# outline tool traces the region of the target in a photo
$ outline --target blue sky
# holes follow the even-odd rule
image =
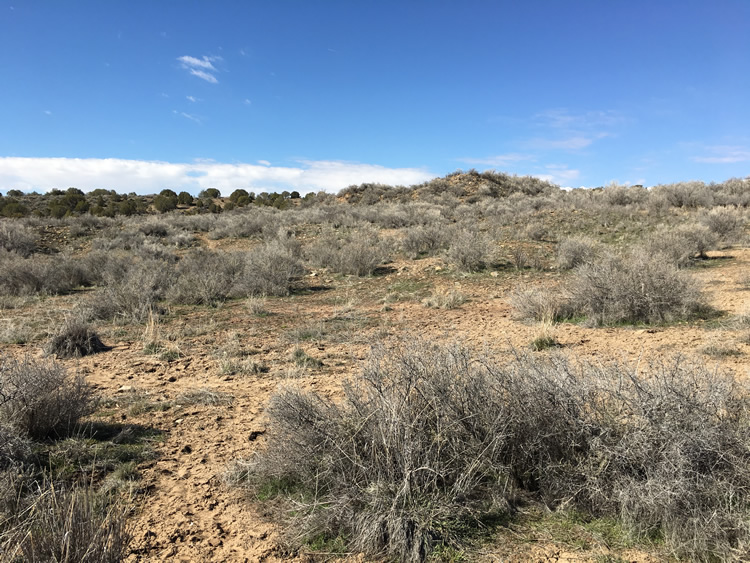
[[[750,174],[750,1],[629,0],[493,2],[467,1],[245,1],[223,2],[0,0],[0,192],[12,188],[41,191],[56,187],[107,188],[148,194],[166,187],[196,192],[204,187],[335,191],[350,184],[371,181],[410,184],[460,169],[492,169],[547,178],[563,186],[596,186],[612,182],[654,184],[693,179],[716,181]]]

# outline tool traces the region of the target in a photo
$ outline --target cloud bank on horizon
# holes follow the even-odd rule
[[[411,185],[423,182],[436,176],[421,168],[389,168],[377,165],[337,161],[298,161],[297,166],[275,166],[263,159],[256,164],[203,161],[191,163],[177,163],[120,159],[0,157],[0,185],[4,190],[17,189],[27,192],[75,187],[87,191],[99,188],[115,190],[122,193],[154,194],[166,188],[195,194],[204,189],[217,187],[225,196],[235,189],[242,188],[257,192],[268,191],[298,191],[302,194],[319,191],[336,192],[348,186],[368,182],[395,185]]]

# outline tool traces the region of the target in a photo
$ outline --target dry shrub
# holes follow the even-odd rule
[[[64,435],[75,427],[81,418],[93,412],[94,405],[92,389],[82,376],[70,376],[61,364],[53,362],[44,362],[27,358],[20,360],[0,357],[0,423],[4,423],[33,438],[45,438],[51,435]]]
[[[60,358],[80,357],[93,354],[104,351],[108,349],[101,340],[98,334],[87,323],[80,319],[72,318],[66,321],[57,333],[51,338],[46,347],[46,353],[53,354]]]
[[[3,555],[3,560],[12,561],[76,563],[114,563],[122,561],[127,555],[131,534],[126,522],[127,509],[112,498],[82,487],[68,488],[50,483],[44,483],[25,499],[22,506],[17,507],[17,513],[3,523],[5,529],[0,528],[0,551]]]
[[[525,227],[524,232],[524,237],[530,240],[535,241],[542,241],[548,236],[548,232],[546,227],[541,223],[535,221],[530,223]]]
[[[254,249],[247,254],[244,269],[236,285],[234,293],[238,295],[251,296],[264,296],[268,295],[279,296],[288,295],[293,281],[300,277],[304,272],[301,262],[283,242],[278,240],[273,240]]]
[[[247,238],[253,236],[257,236],[270,227],[276,228],[278,224],[278,218],[275,213],[269,210],[253,207],[244,210],[223,214],[217,217],[214,224],[211,228],[208,236],[210,239],[239,238]]]
[[[92,281],[91,275],[86,271],[85,264],[74,258],[63,254],[55,256],[43,256],[35,255],[25,258],[15,253],[0,249],[0,293],[8,295],[30,295],[39,293],[54,294],[66,293],[81,285],[90,285]]]
[[[467,229],[461,229],[454,233],[451,238],[451,242],[446,254],[446,260],[460,271],[469,272],[474,272],[479,271],[488,266],[492,259],[492,244],[486,234],[475,230]]]
[[[243,468],[244,477],[256,486],[276,482],[281,493],[294,498],[290,533],[297,542],[322,535],[347,538],[351,551],[422,562],[436,543],[461,547],[460,529],[474,528],[483,517],[511,512],[518,498],[535,499],[554,510],[568,507],[600,517],[619,518],[633,537],[662,538],[675,555],[698,560],[745,559],[750,553],[750,433],[748,392],[729,377],[678,361],[632,368],[618,363],[604,366],[575,365],[556,354],[541,356],[516,353],[508,366],[473,358],[466,349],[409,341],[392,349],[376,349],[361,375],[346,385],[344,399],[336,402],[296,388],[279,390],[270,400],[266,448]]]
[[[244,261],[239,253],[216,252],[205,249],[195,249],[185,256],[178,265],[176,271],[176,281],[169,291],[169,298],[176,303],[214,306],[224,301],[231,293],[244,268]]]
[[[265,477],[298,482],[305,490],[318,491],[318,497],[300,501],[299,527],[293,527],[303,541],[322,533],[342,534],[349,537],[351,550],[399,557],[410,562],[423,560],[435,538],[450,541],[450,526],[479,513],[507,507],[501,498],[492,495],[493,485],[499,481],[499,446],[506,438],[504,422],[490,396],[484,412],[468,412],[487,389],[485,375],[473,368],[465,350],[437,350],[419,343],[417,350],[377,351],[362,375],[346,387],[346,399],[338,405],[313,394],[290,388],[279,392],[272,398],[267,411],[271,418],[267,446],[255,469]]]
[[[9,252],[13,252],[23,257],[26,257],[33,253],[36,245],[36,238],[32,231],[20,223],[6,219],[0,221],[0,248]]]
[[[746,221],[743,213],[735,207],[715,207],[709,211],[702,214],[700,221],[704,225],[721,240],[727,243],[733,242],[739,238],[743,232]]]
[[[600,245],[595,241],[587,237],[581,236],[576,237],[571,237],[562,239],[557,248],[556,262],[558,267],[563,270],[570,270],[584,263],[594,261],[600,251]]]
[[[707,310],[707,306],[698,283],[692,276],[679,270],[658,254],[651,254],[639,249],[623,255],[605,255],[596,261],[579,266],[567,286],[572,309],[597,324],[636,323],[657,323],[688,319]]]
[[[688,208],[709,207],[713,201],[713,196],[710,190],[705,183],[698,181],[690,181],[671,184],[667,184],[655,186],[650,193],[650,198],[663,199],[671,206],[675,207]]]
[[[362,276],[372,275],[376,268],[385,262],[388,258],[389,252],[384,242],[379,239],[377,232],[369,228],[363,228],[345,238],[338,238],[334,232],[325,233],[314,243],[307,248],[306,254],[311,263],[316,267],[326,268],[333,272],[349,275]]]
[[[445,247],[448,241],[448,237],[444,226],[435,225],[413,227],[406,230],[402,243],[403,252],[411,259],[415,259],[421,256],[432,255]]]
[[[673,228],[662,228],[658,230],[644,242],[643,248],[646,253],[654,255],[659,254],[663,259],[680,268],[689,266],[698,258],[703,259],[707,257],[706,252],[717,247],[718,237],[706,225],[696,224],[688,224]]]
[[[146,260],[133,263],[118,261],[109,262],[102,274],[104,290],[94,295],[84,306],[89,319],[114,319],[126,322],[143,322],[158,309],[158,302],[163,299],[174,278],[174,271],[170,265],[164,262],[153,260]]]

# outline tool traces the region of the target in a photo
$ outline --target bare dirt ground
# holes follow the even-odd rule
[[[555,284],[557,274],[486,273],[460,277],[445,272],[438,258],[392,264],[388,271],[366,279],[330,277],[320,273],[306,276],[302,289],[289,297],[266,300],[267,316],[252,315],[244,301],[229,302],[216,309],[194,308],[173,312],[150,331],[179,352],[171,360],[145,354],[142,327],[125,330],[114,327],[102,331],[103,340],[114,348],[104,353],[66,362],[69,368],[83,372],[101,395],[115,399],[104,416],[117,423],[146,425],[162,433],[154,443],[155,459],[139,466],[143,476],[134,495],[132,561],[278,561],[291,559],[282,548],[281,532],[273,522],[274,504],[253,502],[240,490],[226,484],[223,477],[231,461],[249,457],[265,440],[264,404],[279,385],[300,385],[333,397],[339,392],[342,379],[358,370],[372,345],[386,338],[407,335],[462,342],[474,348],[501,354],[510,347],[527,348],[540,327],[515,320],[507,297],[518,284]],[[748,311],[750,249],[733,249],[714,253],[710,266],[695,271],[704,283],[712,305],[726,312],[719,320],[669,326],[592,328],[566,323],[553,327],[562,352],[590,361],[654,359],[679,353],[700,356],[703,361],[731,370],[742,378],[747,377],[750,346],[747,329],[733,323],[732,318]],[[500,534],[493,547],[484,547],[472,556],[487,561],[591,561],[608,553],[606,545],[595,543],[589,550],[542,535],[517,537],[512,529]],[[436,288],[457,289],[469,300],[453,310],[427,308],[420,300]],[[254,361],[268,371],[251,374],[233,373],[221,364],[228,354]],[[192,389],[228,394],[232,400],[203,405],[179,398]],[[324,364],[319,367],[298,367],[290,357],[297,346]],[[617,553],[621,560],[657,560],[644,552]],[[327,560],[326,554],[297,553],[294,560]],[[735,351],[731,354],[703,353],[724,346]],[[149,408],[133,409],[139,401]],[[364,560],[361,556],[351,555],[348,560]]]

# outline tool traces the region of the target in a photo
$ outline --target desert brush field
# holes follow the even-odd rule
[[[8,194],[0,198],[0,558],[4,561],[582,561],[747,560],[750,556],[750,247],[748,243],[750,179],[567,190],[534,178],[471,170],[410,187],[362,184],[335,194],[176,194],[168,190],[152,197],[100,193]]]

